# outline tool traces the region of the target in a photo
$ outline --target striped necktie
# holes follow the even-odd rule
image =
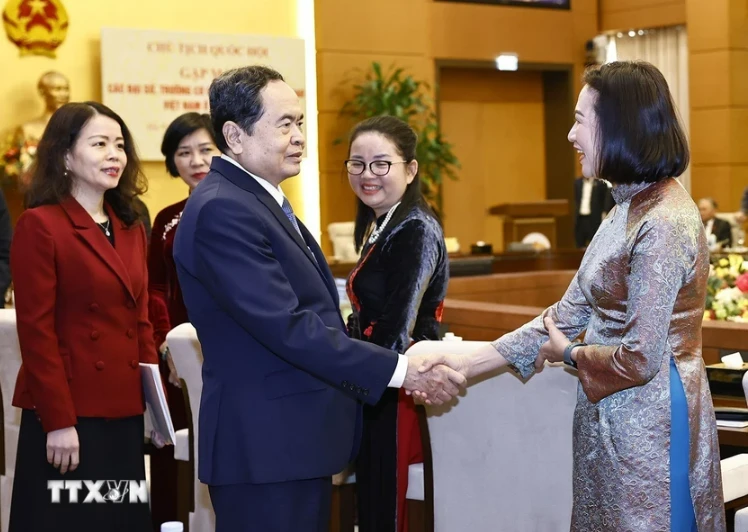
[[[303,236],[300,230],[296,217],[290,204],[288,200],[284,196],[282,207],[283,212],[285,213],[290,222],[302,238],[302,241],[304,241]]]
[[[300,230],[296,217],[290,204],[285,196],[284,198],[282,208],[283,211],[286,215],[290,222],[296,230],[301,238],[302,242],[306,242]],[[317,259],[314,254],[310,247],[307,244],[307,249],[308,249],[315,263],[318,263]]]

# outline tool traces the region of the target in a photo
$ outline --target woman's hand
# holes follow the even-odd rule
[[[469,357],[451,354],[437,354],[426,357],[418,368],[418,373],[425,373],[429,371],[437,365],[444,365],[463,375],[465,378],[469,378],[470,362]]]
[[[550,362],[562,362],[564,350],[571,343],[557,327],[550,317],[546,316],[544,319],[544,324],[549,334],[549,340],[544,343],[541,347],[535,362],[535,368],[538,373],[542,371],[546,360]]]
[[[152,429],[151,434],[151,442],[155,447],[159,449],[163,448],[166,444],[166,442],[163,437],[159,433]]]
[[[48,462],[60,470],[60,474],[64,474],[68,471],[73,471],[78,467],[80,458],[79,452],[80,448],[78,435],[75,427],[69,427],[52,431],[47,434],[47,441],[46,446]]]
[[[161,353],[166,353],[166,360],[169,371],[168,379],[169,383],[173,385],[178,388],[181,388],[181,382],[177,371],[172,358],[172,357],[166,341],[160,346],[159,351]]]

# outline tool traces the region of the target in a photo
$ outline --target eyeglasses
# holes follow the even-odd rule
[[[408,161],[394,161],[394,162],[382,160],[376,160],[378,161],[373,161],[368,164],[368,168],[373,175],[381,177],[385,176],[389,173],[390,169],[393,164],[408,164]],[[345,165],[347,170],[350,175],[358,176],[364,173],[367,166],[365,162],[358,160],[346,160]]]

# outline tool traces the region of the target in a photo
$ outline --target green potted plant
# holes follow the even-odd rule
[[[426,82],[420,81],[405,73],[404,69],[392,66],[385,72],[378,62],[373,62],[370,69],[363,73],[364,80],[353,86],[353,99],[345,103],[339,114],[357,121],[375,116],[390,115],[400,118],[413,127],[418,134],[417,157],[419,164],[419,174],[424,194],[433,208],[441,214],[440,185],[445,177],[456,180],[457,176],[455,170],[460,167],[459,162],[453,151],[452,145],[446,141],[440,132],[436,114],[429,94],[430,88]],[[337,139],[335,143],[340,143],[343,139]]]

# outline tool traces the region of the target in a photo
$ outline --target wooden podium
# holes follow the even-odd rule
[[[511,203],[497,205],[489,209],[489,214],[504,217],[504,249],[508,249],[509,244],[513,242],[521,242],[524,236],[533,232],[538,232],[543,234],[550,240],[552,249],[557,247],[556,218],[569,214],[568,199],[554,199],[535,202]]]

